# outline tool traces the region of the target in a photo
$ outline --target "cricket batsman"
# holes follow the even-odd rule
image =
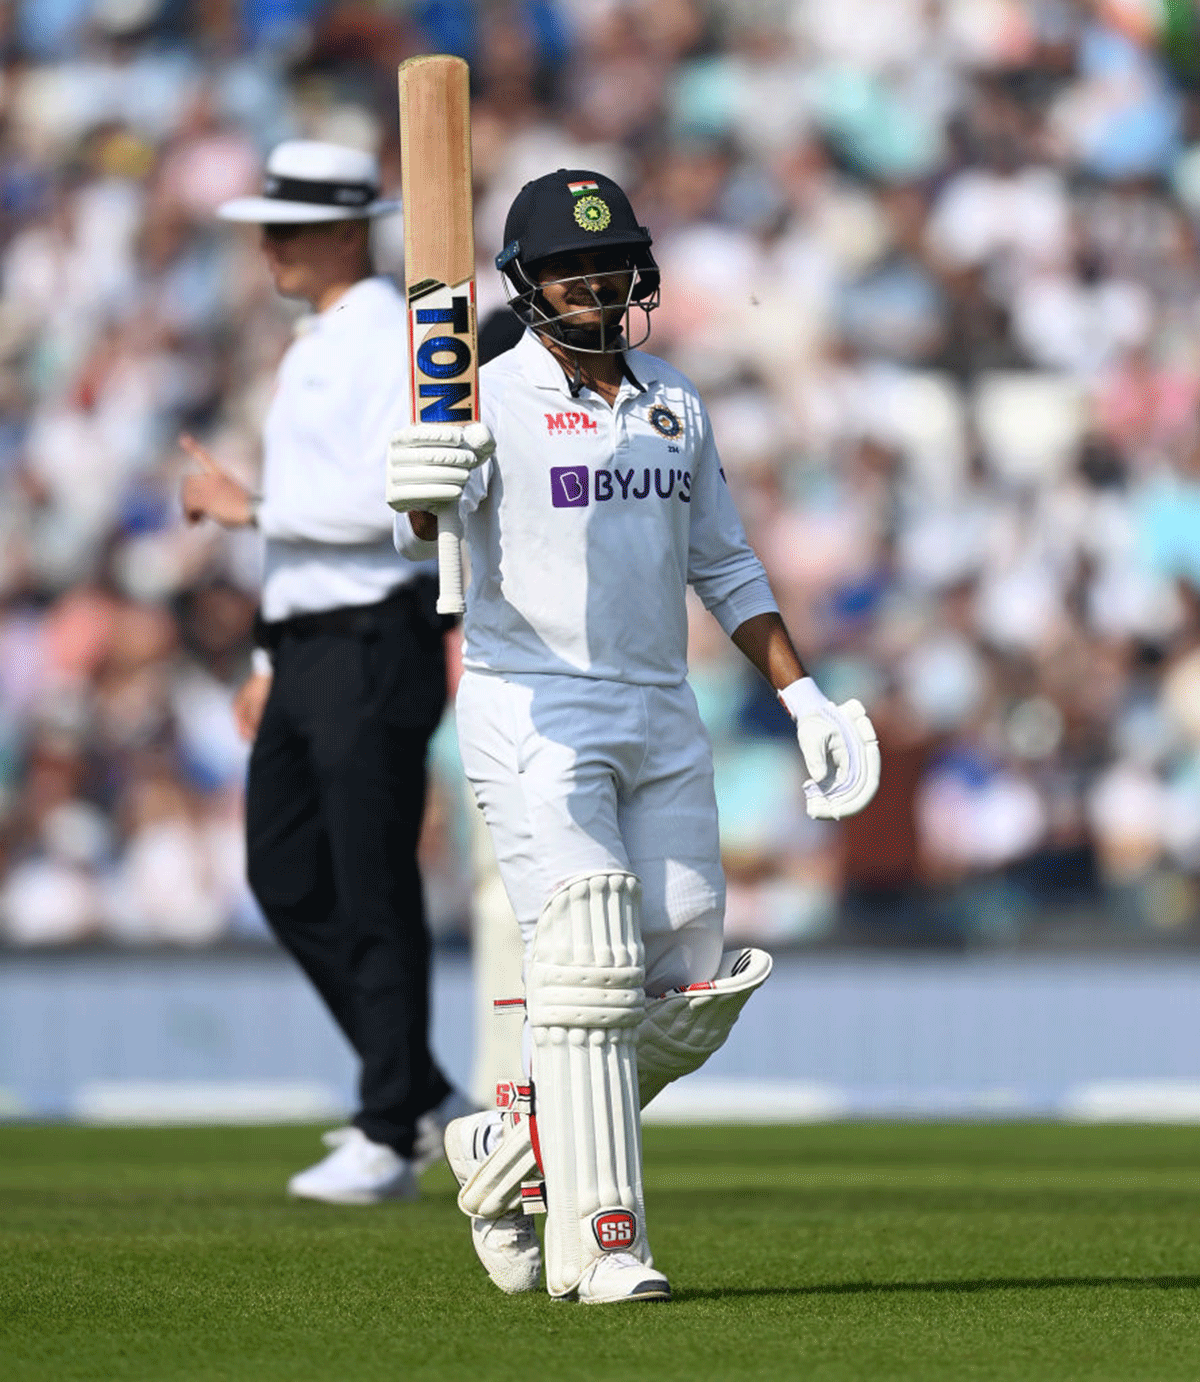
[[[558,170],[524,186],[509,211],[498,266],[526,334],[481,371],[482,422],[414,424],[392,435],[386,477],[398,548],[408,557],[430,556],[438,512],[456,507],[465,527],[471,566],[457,712],[462,759],[494,841],[500,872],[524,936],[530,1078],[506,1089],[503,1108],[459,1118],[447,1126],[446,1148],[479,1257],[495,1284],[509,1293],[537,1288],[543,1262],[529,1207],[546,1198],[545,1277],[550,1296],[594,1303],[669,1299],[671,1287],[652,1259],[643,1196],[639,1110],[667,1083],[697,1068],[722,1045],[746,999],[770,974],[771,958],[756,949],[722,953],[724,900],[711,750],[687,680],[686,588],[690,583],[738,648],[772,685],[795,721],[810,816],[837,819],[864,808],[877,788],[881,766],[875,731],[859,701],[833,705],[805,672],[730,496],[704,404],[688,378],[643,350],[660,287],[650,239],[619,185],[597,172]]]

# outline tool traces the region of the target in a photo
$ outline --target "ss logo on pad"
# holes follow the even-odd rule
[[[594,1233],[599,1247],[605,1251],[618,1251],[631,1249],[637,1236],[637,1228],[635,1216],[626,1210],[600,1212],[594,1216],[592,1223]]]

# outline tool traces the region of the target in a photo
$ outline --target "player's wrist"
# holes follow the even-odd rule
[[[827,697],[822,693],[811,676],[806,675],[797,679],[777,692],[778,698],[794,721],[798,721],[806,715],[820,712],[830,704]]]
[[[437,516],[434,512],[427,510],[409,510],[408,517],[415,537],[422,541],[436,541],[438,533],[438,523]]]

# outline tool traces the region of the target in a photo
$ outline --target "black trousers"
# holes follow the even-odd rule
[[[443,1100],[450,1088],[428,1047],[430,943],[416,853],[425,799],[427,746],[445,705],[446,679],[441,623],[433,608],[432,583],[423,580],[384,603],[362,611],[272,625],[274,678],[250,759],[246,814],[249,883],[276,936],[302,967],[361,1060],[360,1110],[353,1122],[372,1140],[411,1154],[416,1118]]]

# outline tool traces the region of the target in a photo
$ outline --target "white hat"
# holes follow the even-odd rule
[[[262,195],[236,198],[221,205],[217,213],[222,219],[260,224],[283,223],[311,223],[379,216],[399,210],[399,201],[379,199],[380,181],[379,165],[375,157],[363,151],[320,141],[292,140],[279,144],[268,157]]]

